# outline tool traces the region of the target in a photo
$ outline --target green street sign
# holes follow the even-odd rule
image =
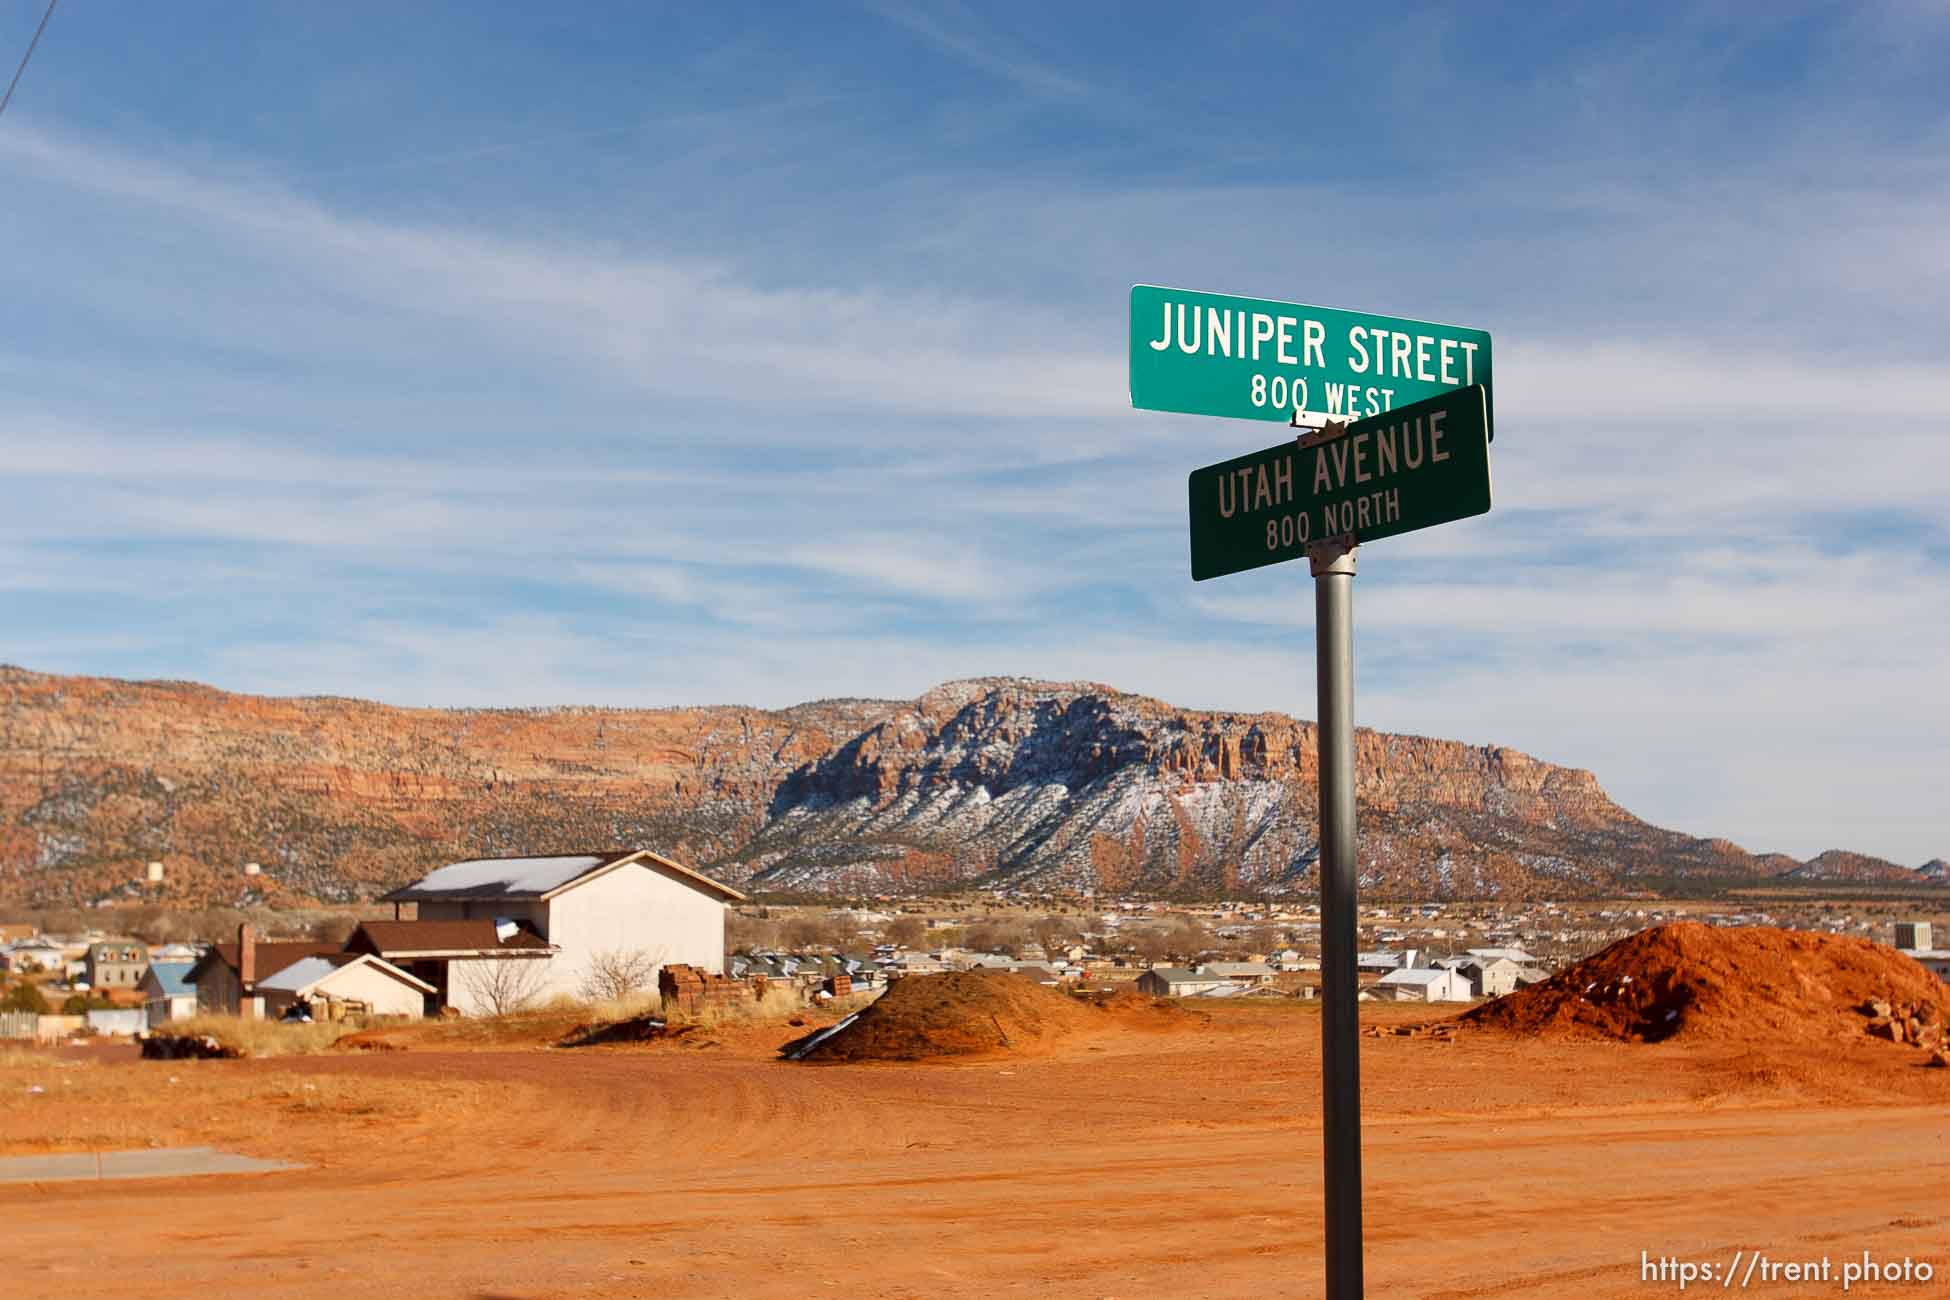
[[[1314,306],[1140,285],[1131,290],[1129,387],[1134,408],[1248,419],[1288,421],[1313,425],[1375,416],[1456,388],[1478,384],[1491,393],[1491,339],[1486,331]]]
[[[1310,544],[1346,536],[1362,543],[1488,512],[1491,507],[1491,478],[1488,451],[1488,397],[1479,383],[1349,424],[1343,433],[1308,446],[1294,441],[1191,472],[1188,483],[1192,577],[1201,580],[1303,557]]]

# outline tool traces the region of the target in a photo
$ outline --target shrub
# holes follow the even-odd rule
[[[0,1010],[25,1011],[41,1014],[50,1014],[50,1006],[38,985],[28,981],[23,981],[8,991],[0,1001]]]

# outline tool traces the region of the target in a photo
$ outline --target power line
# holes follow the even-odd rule
[[[4,95],[0,97],[0,115],[4,113],[13,96],[15,90],[45,30],[59,0],[50,0],[48,7]]]

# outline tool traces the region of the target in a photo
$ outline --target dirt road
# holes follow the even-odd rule
[[[843,1296],[1305,1297],[1319,1294],[1318,1022],[1311,1010],[1238,1007],[1188,1032],[1104,1037],[1037,1058],[926,1065],[791,1066],[766,1058],[772,1030],[724,1039],[720,1046],[345,1055],[287,1061],[97,1065],[171,1106],[168,1137],[222,1136],[236,1095],[283,1116],[232,1135],[236,1150],[310,1165],[298,1172],[171,1182],[0,1187],[0,1205],[21,1225],[6,1247],[14,1294],[74,1297],[258,1294],[324,1297]],[[1842,1258],[1928,1260],[1935,1282],[1853,1287],[1850,1295],[1950,1295],[1950,1072],[1921,1070],[1914,1054],[1870,1042],[1797,1058],[1674,1046],[1548,1045],[1477,1034],[1454,1044],[1390,1037],[1363,1040],[1369,1294],[1378,1297],[1609,1297],[1678,1293],[1677,1282],[1644,1279],[1641,1253],[1725,1264],[1737,1250],[1796,1260],[1831,1257],[1830,1283],[1749,1282],[1749,1295],[1839,1295]],[[32,1140],[11,1111],[0,1123],[0,1146]]]

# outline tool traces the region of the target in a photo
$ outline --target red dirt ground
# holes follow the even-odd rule
[[[1308,1297],[1320,1294],[1319,1018],[1312,1003],[1224,1004],[1180,1032],[1088,1034],[1024,1058],[801,1066],[775,1060],[779,1025],[716,1032],[708,1049],[678,1041],[575,1049],[415,1050],[272,1060],[55,1065],[38,1057],[0,1060],[0,1094],[13,1100],[39,1080],[49,1091],[0,1109],[0,1150],[44,1149],[50,1132],[72,1147],[201,1141],[310,1167],[249,1178],[0,1186],[11,1294],[69,1299],[209,1296],[553,1298],[826,1295],[872,1300],[900,1297]],[[1642,1280],[1641,1252],[1720,1260],[1758,1248],[1783,1258],[1910,1255],[1950,1275],[1950,1071],[1920,1069],[1921,1053],[1861,1036],[1815,1043],[1550,1041],[1481,1032],[1452,1040],[1362,1038],[1368,1294],[1406,1300],[1647,1297],[1677,1288]],[[1427,1018],[1430,1009],[1363,1004],[1363,1018],[1386,1024]],[[1940,1296],[1942,1285],[1854,1289],[1850,1295]],[[1838,1287],[1776,1283],[1764,1296],[1839,1295]]]
[[[1476,1007],[1459,1017],[1465,1023],[1544,1038],[1589,1037],[1650,1041],[1674,1038],[1820,1043],[1863,1035],[1868,1021],[1861,1007],[1876,998],[1890,1003],[1899,1016],[1913,1015],[1940,1026],[1950,1019],[1950,990],[1926,969],[1897,950],[1862,939],[1762,927],[1722,928],[1684,921],[1636,933],[1541,983]]]

